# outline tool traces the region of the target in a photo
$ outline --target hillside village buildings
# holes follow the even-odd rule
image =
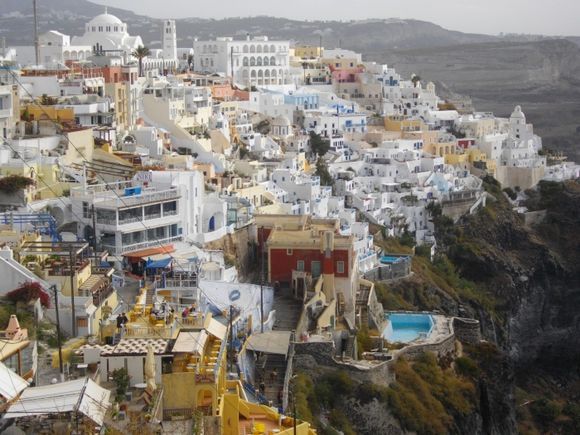
[[[393,356],[379,351],[358,360],[357,332],[367,327],[386,337],[391,331],[373,282],[409,275],[412,256],[382,250],[376,238],[403,237],[433,253],[437,252],[432,212],[437,206],[454,221],[485,206],[489,198],[483,187],[483,177],[492,176],[517,192],[534,186],[540,180],[579,176],[574,164],[549,165],[540,141],[519,105],[507,120],[486,112],[463,113],[437,97],[435,84],[400,75],[392,67],[362,60],[362,55],[348,50],[306,46],[249,35],[243,40],[225,36],[178,49],[175,20],[161,22],[161,46],[144,58],[142,71],[131,53],[144,43],[140,36],[130,36],[130,24],[106,12],[87,22],[82,35],[70,37],[55,29],[40,35],[41,65],[33,65],[28,46],[8,49],[0,67],[0,166],[0,245],[1,294],[30,294],[30,311],[58,324],[72,342],[66,342],[60,382],[40,378],[34,387],[27,380],[37,370],[29,336],[21,332],[8,337],[14,350],[0,367],[0,382],[18,374],[16,391],[5,391],[9,424],[57,426],[62,416],[76,413],[93,431],[108,425],[122,432],[129,423],[151,428],[162,422],[199,415],[208,427],[221,427],[221,433],[315,433],[308,423],[291,416],[290,392],[294,352],[310,353],[318,361],[388,376]],[[65,394],[81,403],[86,391],[102,394],[97,414],[48,404],[42,420],[25,411],[24,398]],[[413,340],[408,346],[430,345],[447,353],[455,326],[452,320],[434,316],[430,328],[440,342],[429,342],[427,335]],[[121,368],[130,376],[127,394],[116,398],[123,408],[108,397]],[[12,318],[7,330],[14,332],[18,325]],[[56,350],[52,366],[60,371]],[[17,360],[20,351],[27,361]]]

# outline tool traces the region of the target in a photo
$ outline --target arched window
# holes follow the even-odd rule
[[[272,66],[276,66],[276,58],[273,56],[271,56],[270,59],[270,65]]]
[[[256,72],[257,71],[253,70],[251,72],[251,78],[256,78]]]
[[[263,65],[265,66],[269,66],[269,59],[266,55],[263,60]]]
[[[268,53],[269,52],[269,48],[268,45],[265,45],[263,49],[264,54],[265,53]]]
[[[271,75],[272,77],[276,77],[277,75],[277,71],[274,69],[271,70]]]
[[[262,59],[261,57],[257,57],[256,61],[256,65],[258,66],[262,66]]]
[[[265,70],[264,75],[266,77],[270,77],[270,72],[269,70]]]
[[[256,46],[252,45],[250,47],[250,53],[255,53],[255,47]]]
[[[258,70],[258,78],[262,78],[263,76],[263,72],[262,70]]]
[[[258,53],[262,53],[262,47],[263,46],[259,45],[256,47],[256,52]]]
[[[250,59],[250,66],[255,66],[256,64],[255,59],[256,58],[252,57]]]
[[[275,47],[272,43],[272,45],[270,45],[270,53],[275,53],[276,51]]]
[[[248,57],[245,56],[243,59],[243,66],[247,67],[249,64]]]
[[[249,52],[248,45],[244,45],[243,47],[243,51],[244,53],[248,53]]]

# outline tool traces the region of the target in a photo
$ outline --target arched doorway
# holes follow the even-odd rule
[[[210,232],[215,231],[215,216],[212,216],[209,220],[209,225],[208,227]]]

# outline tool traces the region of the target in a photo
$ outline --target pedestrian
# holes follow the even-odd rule
[[[183,310],[182,314],[182,318],[187,318],[189,315],[189,308],[187,307]]]
[[[116,320],[117,324],[117,329],[120,334],[123,324],[123,320],[122,315],[118,315]]]
[[[278,402],[281,406],[283,402],[283,390],[281,386],[278,391]]]
[[[274,383],[276,381],[278,374],[277,369],[273,369],[273,370],[270,374],[270,379],[271,383]]]
[[[265,387],[266,389],[265,384],[263,380],[261,381],[260,381],[259,385],[260,393],[263,395],[265,395]]]

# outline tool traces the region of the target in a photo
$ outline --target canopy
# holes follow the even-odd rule
[[[10,401],[16,397],[27,387],[28,387],[28,383],[22,378],[3,364],[4,363],[0,362],[0,395],[4,397],[8,401]]]
[[[290,331],[269,331],[262,333],[255,333],[249,336],[246,346],[246,350],[251,350],[259,352],[274,354],[278,354],[286,356],[288,351],[291,333]]]
[[[167,258],[160,259],[158,260],[154,260],[148,259],[146,265],[146,269],[162,269],[168,267],[171,263],[172,259],[171,257],[167,257]]]
[[[194,353],[199,356],[203,356],[204,348],[208,338],[208,334],[205,330],[195,331],[185,331],[181,330],[176,340],[172,350],[173,353]]]
[[[16,402],[10,406],[3,418],[15,418],[27,416],[64,413],[77,410],[98,424],[102,426],[105,414],[110,405],[110,391],[101,387],[89,378],[82,378],[76,380],[44,386],[27,388]]]
[[[207,324],[205,328],[210,334],[219,339],[223,341],[226,337],[227,333],[227,326],[221,323],[215,319],[211,318],[209,322]]]

